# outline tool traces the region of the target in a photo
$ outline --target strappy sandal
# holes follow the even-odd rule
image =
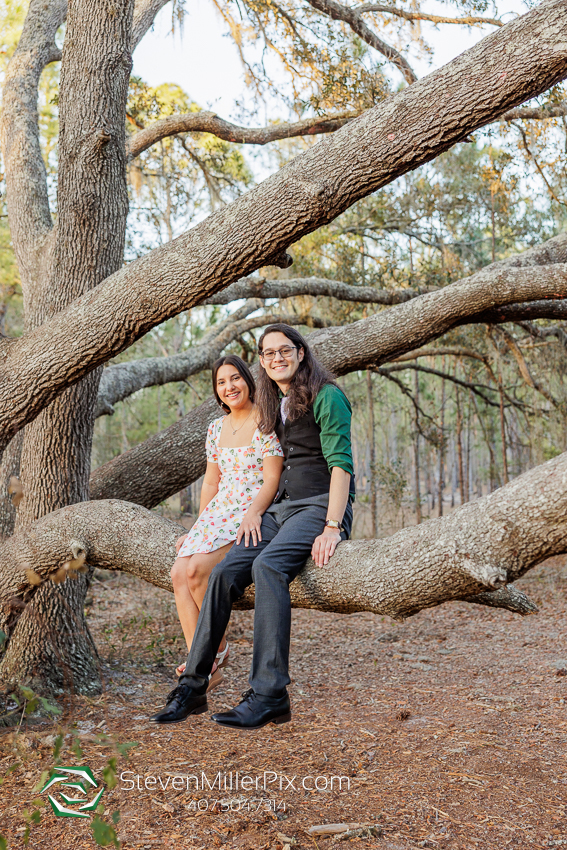
[[[225,646],[224,650],[218,652],[215,659],[216,667],[214,667],[214,672],[219,669],[227,666],[229,662],[230,652],[228,641]],[[185,661],[176,667],[176,671],[177,678],[184,674],[185,668]]]
[[[224,678],[216,661],[215,662],[212,673],[209,676],[209,684],[207,688],[207,693],[213,690],[223,683]],[[176,669],[177,676],[180,677],[184,673],[186,664],[182,662]]]
[[[224,650],[220,651],[216,654],[216,658],[217,668],[219,669],[227,666],[229,662],[230,651],[228,642],[227,641]]]

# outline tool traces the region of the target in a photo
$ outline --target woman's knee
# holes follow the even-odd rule
[[[207,581],[211,572],[210,562],[206,558],[201,558],[197,555],[193,555],[191,559],[186,571],[186,579],[190,588],[195,587],[199,587],[202,583]]]
[[[177,558],[172,567],[170,574],[174,588],[175,588],[187,583],[187,571],[192,558],[190,557]]]

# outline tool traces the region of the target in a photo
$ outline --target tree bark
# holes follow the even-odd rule
[[[58,198],[57,227],[53,234],[52,262],[41,280],[36,280],[26,304],[26,327],[36,328],[118,269],[122,263],[128,202],[127,194],[124,117],[131,65],[130,48],[133,0],[120,5],[120,15],[112,2],[101,3],[96,0],[70,0],[63,54],[59,98],[60,110]],[[17,512],[16,529],[21,528],[55,509],[88,499],[92,434],[100,371],[94,370],[81,381],[63,391],[25,430],[21,455],[21,482],[24,495]],[[0,669],[1,676],[10,678],[16,670],[22,679],[29,678],[51,690],[63,689],[61,658],[73,658],[73,688],[89,694],[101,687],[92,653],[93,646],[82,611],[88,581],[82,574],[76,582],[56,589],[47,585],[26,607],[11,636]],[[58,634],[57,654],[46,650],[45,634],[51,632]]]
[[[16,518],[16,504],[8,490],[11,479],[15,478],[19,479],[20,473],[20,462],[24,431],[20,431],[13,439],[5,451],[0,469],[0,540],[11,535],[14,530]]]
[[[530,470],[488,496],[455,509],[450,515],[406,528],[387,539],[341,542],[327,569],[321,570],[310,560],[292,587],[293,606],[345,613],[369,611],[401,619],[453,599],[469,598],[513,582],[545,559],[567,551],[567,453]],[[0,545],[0,593],[3,600],[1,627],[9,631],[11,621],[18,616],[21,600],[36,593],[34,582],[42,589],[50,576],[71,573],[84,556],[91,566],[127,571],[155,585],[171,590],[170,570],[180,527],[138,506],[115,500],[77,504],[54,512]],[[499,607],[508,607],[508,595],[501,593],[490,600]],[[252,605],[253,589],[246,594],[245,605]]]
[[[128,143],[128,156],[131,161],[150,147],[165,138],[182,133],[206,132],[226,141],[242,144],[263,145],[276,140],[335,132],[350,121],[357,117],[359,113],[351,111],[325,117],[308,118],[297,122],[281,123],[261,128],[248,128],[236,125],[221,118],[216,113],[209,111],[202,111],[185,114],[168,116],[140,130],[131,136]]]
[[[97,288],[20,340],[0,340],[0,450],[4,449],[11,437],[64,389],[131,344],[151,328],[265,264],[288,264],[284,253],[291,242],[329,222],[362,197],[442,153],[471,132],[564,78],[567,73],[567,44],[563,33],[567,0],[545,0],[540,6],[495,32],[443,68],[412,85],[314,146],[241,198],[216,213],[184,235],[115,273]],[[37,374],[42,374],[42,386],[37,386]]]

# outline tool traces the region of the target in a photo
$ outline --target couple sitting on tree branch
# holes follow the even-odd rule
[[[281,323],[267,327],[259,341],[260,369],[257,387],[247,365],[236,356],[221,357],[213,366],[213,390],[225,415],[210,424],[207,437],[207,466],[202,491],[199,518],[188,534],[178,541],[178,557],[171,571],[177,607],[189,651],[186,662],[178,667],[179,685],[168,695],[166,707],[151,719],[160,724],[175,723],[207,710],[207,691],[220,684],[229,651],[225,635],[233,604],[252,582],[255,586],[254,643],[249,685],[240,704],[228,712],[214,714],[211,719],[219,725],[237,729],[257,729],[271,722],[284,723],[292,718],[287,690],[291,615],[289,586],[311,554],[318,567],[326,567],[338,543],[350,535],[354,494],[350,404],[329,373],[313,356],[305,339],[293,328]]]

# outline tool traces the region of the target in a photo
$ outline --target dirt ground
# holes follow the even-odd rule
[[[123,574],[94,580],[89,619],[101,656],[106,691],[100,698],[66,697],[62,719],[29,723],[0,733],[1,831],[11,848],[24,846],[24,808],[31,812],[41,774],[54,766],[54,735],[65,733],[60,764],[89,766],[100,781],[116,757],[117,786],[103,795],[106,822],[119,810],[118,834],[123,848],[243,848],[329,848],[353,846],[381,850],[412,850],[416,848],[567,848],[566,782],[567,726],[567,561],[554,558],[517,583],[540,605],[540,614],[526,618],[459,602],[421,613],[403,624],[369,614],[345,616],[295,610],[292,631],[292,723],[251,733],[235,733],[215,727],[206,714],[170,728],[155,728],[146,721],[174,685],[173,668],[184,656],[172,595]],[[229,631],[233,657],[222,687],[210,696],[211,710],[234,706],[245,688],[252,648],[252,613],[235,611]],[[95,848],[89,819],[61,818],[44,805],[39,824],[31,823],[28,848]],[[377,826],[371,837],[354,833],[343,842],[307,833],[311,826],[340,823]],[[114,746],[135,741],[125,757]]]

